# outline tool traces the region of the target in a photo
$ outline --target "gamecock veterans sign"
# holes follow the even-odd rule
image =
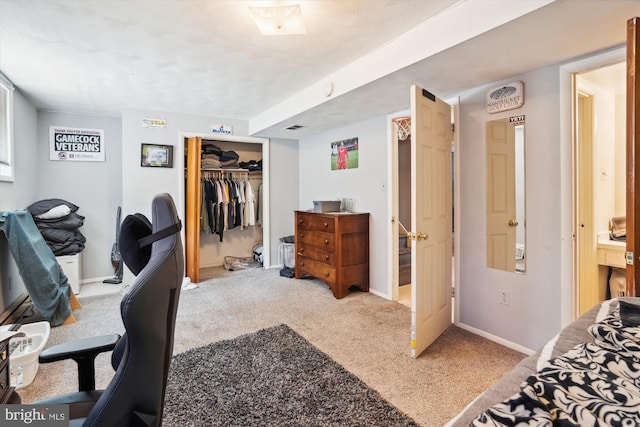
[[[50,160],[75,161],[105,161],[104,130],[94,129],[71,128],[54,126],[50,126]]]

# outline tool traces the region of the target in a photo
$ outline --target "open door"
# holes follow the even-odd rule
[[[452,281],[452,192],[451,147],[452,135],[450,106],[427,91],[417,86],[411,86],[411,150],[412,154],[411,189],[411,214],[413,231],[409,234],[413,241],[412,248],[411,355],[416,358],[451,325],[452,313],[451,303]]]
[[[635,17],[627,21],[627,55],[626,59],[627,67],[627,105],[626,124],[627,132],[626,136],[627,148],[626,152],[627,158],[627,172],[626,221],[627,225],[626,236],[627,266],[626,270],[627,286],[627,296],[636,296],[640,294],[635,278],[635,267],[640,261],[640,180],[636,179],[640,174],[640,147],[636,144],[640,143],[640,83],[638,79],[640,71],[640,31],[638,27],[640,18]]]
[[[186,195],[185,230],[185,259],[186,275],[190,278],[191,282],[196,283],[200,282],[200,212],[201,208],[200,185],[200,155],[202,142],[200,137],[191,137],[187,139],[187,155],[185,191]]]

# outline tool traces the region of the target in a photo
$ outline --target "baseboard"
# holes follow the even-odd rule
[[[525,347],[489,333],[459,322],[455,324],[457,326],[484,338],[488,339],[504,346],[528,355],[531,355],[535,353],[535,351]]]
[[[114,278],[115,274],[114,275],[95,278],[91,278],[85,279],[80,280],[80,284],[82,285],[94,283],[102,283],[104,280]]]
[[[392,299],[387,293],[383,293],[374,289],[369,288],[369,293],[371,293],[377,296],[387,300],[392,300]]]

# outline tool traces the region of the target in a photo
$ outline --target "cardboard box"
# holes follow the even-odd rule
[[[314,213],[340,212],[341,201],[313,201],[314,209]]]

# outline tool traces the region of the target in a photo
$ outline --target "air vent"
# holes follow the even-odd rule
[[[302,125],[292,125],[287,127],[284,129],[291,130],[295,130],[299,129],[303,127]]]

